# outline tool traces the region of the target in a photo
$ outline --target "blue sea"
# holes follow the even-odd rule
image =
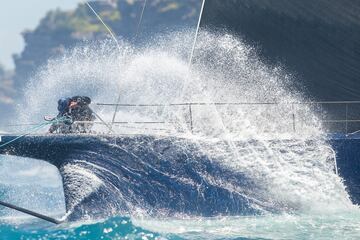
[[[66,223],[56,226],[35,220],[20,224],[11,224],[3,222],[0,228],[1,239],[360,239],[360,215],[357,211],[350,213],[341,213],[330,215],[319,215],[315,216],[303,215],[276,215],[252,217],[236,217],[185,219],[134,219],[127,217],[115,217],[99,221],[89,221],[70,223]]]

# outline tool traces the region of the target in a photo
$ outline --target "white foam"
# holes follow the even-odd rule
[[[228,167],[244,172],[267,187],[269,196],[276,201],[289,206],[290,209],[300,209],[304,211],[327,211],[329,205],[334,209],[351,207],[352,205],[341,179],[334,172],[328,160],[332,153],[327,150],[329,146],[324,139],[324,129],[318,117],[311,108],[305,105],[294,105],[290,103],[306,101],[308,96],[303,96],[300,89],[294,87],[295,78],[278,66],[268,66],[260,60],[255,50],[236,37],[222,33],[218,34],[204,32],[200,34],[195,52],[194,65],[189,70],[187,60],[187,52],[191,34],[183,32],[160,37],[146,46],[136,49],[121,41],[121,52],[109,42],[78,47],[68,52],[62,57],[51,61],[31,80],[25,93],[24,101],[20,108],[21,122],[40,121],[43,115],[56,114],[56,101],[61,97],[81,94],[90,96],[94,102],[114,103],[120,94],[120,103],[141,104],[166,104],[186,102],[231,102],[264,103],[275,102],[280,104],[274,105],[248,105],[192,106],[193,131],[190,130],[188,106],[138,107],[120,107],[116,121],[166,121],[167,129],[161,134],[175,136],[181,136],[215,142],[220,139],[227,142],[226,146],[203,148],[204,153]],[[153,133],[147,128],[134,124],[130,128],[118,127],[114,129],[119,133]],[[101,107],[93,105],[94,110],[107,121],[111,121],[114,107]],[[249,139],[258,141],[259,147],[249,143],[244,150],[239,149],[236,142]],[[296,115],[296,132],[293,132],[292,114]],[[264,139],[276,139],[276,143],[270,144]],[[152,125],[154,129],[164,125]],[[73,168],[74,173],[79,169]]]

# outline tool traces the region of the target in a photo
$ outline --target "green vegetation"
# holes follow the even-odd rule
[[[177,10],[180,6],[179,7],[179,3],[175,2],[171,2],[173,3],[170,3],[164,7],[160,9],[159,8],[159,12],[163,13],[169,11]]]
[[[70,31],[70,32],[87,33],[106,32],[105,28],[97,18],[90,10],[85,4],[81,4],[73,11],[63,11],[59,9],[48,12],[46,16],[42,19],[37,29],[57,30],[62,29]],[[121,15],[119,10],[115,8],[97,11],[98,13],[105,22],[112,22],[121,20]]]
[[[121,20],[121,16],[120,11],[104,11],[100,13],[100,15],[102,19],[106,19],[110,21],[117,21]]]
[[[70,11],[66,12],[58,9],[49,12],[46,16],[41,22],[38,28],[42,28],[43,27],[49,30],[56,30],[63,29],[67,30],[71,32],[85,33],[94,32],[105,32],[106,30],[102,24],[97,20],[95,16],[91,15],[88,8],[82,4],[74,11]],[[109,19],[113,20],[119,18],[120,14],[115,12],[100,12],[100,16],[109,16]]]

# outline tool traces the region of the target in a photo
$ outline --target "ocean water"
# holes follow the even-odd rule
[[[76,47],[41,68],[34,78],[30,80],[19,108],[19,123],[41,122],[44,115],[56,114],[56,100],[61,97],[81,94],[90,95],[95,103],[114,102],[120,93],[120,103],[151,104],[166,104],[186,102],[241,102],[246,103],[277,102],[273,105],[193,106],[193,127],[188,126],[188,109],[183,107],[139,108],[120,108],[117,121],[165,121],[161,126],[119,125],[113,129],[118,133],[137,133],[176,137],[209,144],[201,144],[201,153],[223,169],[243,174],[262,189],[239,189],[236,180],[224,183],[222,176],[201,175],[202,180],[217,188],[239,194],[261,206],[282,206],[277,214],[261,209],[262,214],[251,216],[235,215],[230,212],[206,218],[194,214],[179,212],[165,215],[166,210],[147,205],[141,201],[125,202],[133,208],[127,212],[114,213],[113,217],[95,218],[91,216],[56,226],[36,220],[6,209],[0,209],[0,236],[4,239],[340,239],[356,239],[360,237],[360,209],[352,204],[343,181],[334,171],[334,157],[326,138],[327,129],[321,123],[319,114],[311,106],[301,105],[294,107],[291,103],[305,101],[312,97],[302,95],[302,89],[294,86],[295,77],[280,66],[268,66],[257,55],[256,51],[241,39],[226,33],[202,32],[199,37],[194,63],[190,69],[187,62],[192,33],[178,32],[160,37],[142,48],[136,48],[125,42],[120,42],[121,51],[110,41]],[[56,169],[42,162],[26,159],[2,157],[0,170],[1,196],[6,201],[59,218],[66,214],[61,178]],[[95,174],[96,168],[80,158],[77,163],[66,165],[62,171],[74,181],[74,191],[84,185],[84,192],[79,191],[79,199],[72,199],[75,205],[81,205],[82,197],[91,193],[93,180],[98,178]],[[94,110],[107,121],[111,120],[114,109],[93,105]],[[203,197],[204,189],[188,179],[177,179],[193,187],[196,197]],[[115,198],[105,204],[111,208],[120,200]],[[103,126],[94,126],[97,132],[107,131]],[[6,130],[24,132],[26,128],[6,129]],[[111,191],[110,183],[98,181]],[[210,144],[219,141],[227,144]],[[292,131],[295,122],[297,131]],[[277,140],[270,144],[269,139]],[[158,190],[163,189],[159,183]],[[255,196],[259,199],[250,199]]]
[[[134,219],[127,217],[115,217],[95,222],[87,221],[55,226],[34,220],[19,224],[2,223],[0,227],[1,239],[175,239],[290,239],[358,239],[360,236],[360,214],[357,212],[344,212],[340,213],[326,215],[322,214],[316,215],[276,215],[244,217],[228,217],[185,219]]]

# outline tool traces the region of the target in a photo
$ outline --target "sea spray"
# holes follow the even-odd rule
[[[99,179],[89,170],[85,168],[78,164],[68,164],[62,167],[63,179],[67,187],[66,191],[70,191],[76,193],[72,195],[74,197],[71,199],[66,199],[68,206],[68,214],[71,213],[76,206],[78,204],[103,184],[103,182]]]
[[[267,203],[284,206],[284,212],[320,212],[334,210],[352,209],[353,207],[340,177],[334,173],[334,159],[330,161],[332,154],[324,134],[325,130],[316,114],[306,105],[295,104],[307,100],[309,96],[302,96],[301,88],[295,87],[295,78],[279,66],[268,66],[258,57],[256,50],[246,44],[240,39],[226,33],[201,32],[195,51],[194,63],[189,69],[186,60],[188,50],[189,33],[181,32],[159,37],[152,42],[142,47],[136,48],[125,42],[120,42],[122,53],[109,41],[81,46],[67,52],[63,57],[52,60],[38,72],[30,82],[24,94],[24,101],[20,108],[21,122],[27,122],[36,120],[40,121],[44,115],[55,114],[57,98],[81,94],[90,96],[95,103],[114,103],[120,93],[120,103],[137,104],[160,104],[164,106],[138,107],[121,107],[116,121],[142,122],[153,121],[165,122],[166,131],[154,131],[158,135],[169,135],[199,142],[202,153],[225,167],[242,172],[259,184],[263,185],[260,195],[267,198]],[[126,128],[118,125],[115,129],[119,134],[128,133],[155,134],[142,125],[131,125]],[[192,129],[189,123],[190,115],[188,106],[173,106],[169,104],[184,103],[243,103],[236,105],[198,105],[192,107]],[[107,121],[111,121],[114,108],[93,105],[94,109]],[[236,190],[236,186],[227,185],[212,178],[201,176],[215,186]],[[152,125],[150,129],[161,129],[164,125]],[[78,168],[69,168],[75,177]],[[95,130],[99,132],[107,131],[96,126]],[[220,142],[216,148],[213,144],[202,144]]]

